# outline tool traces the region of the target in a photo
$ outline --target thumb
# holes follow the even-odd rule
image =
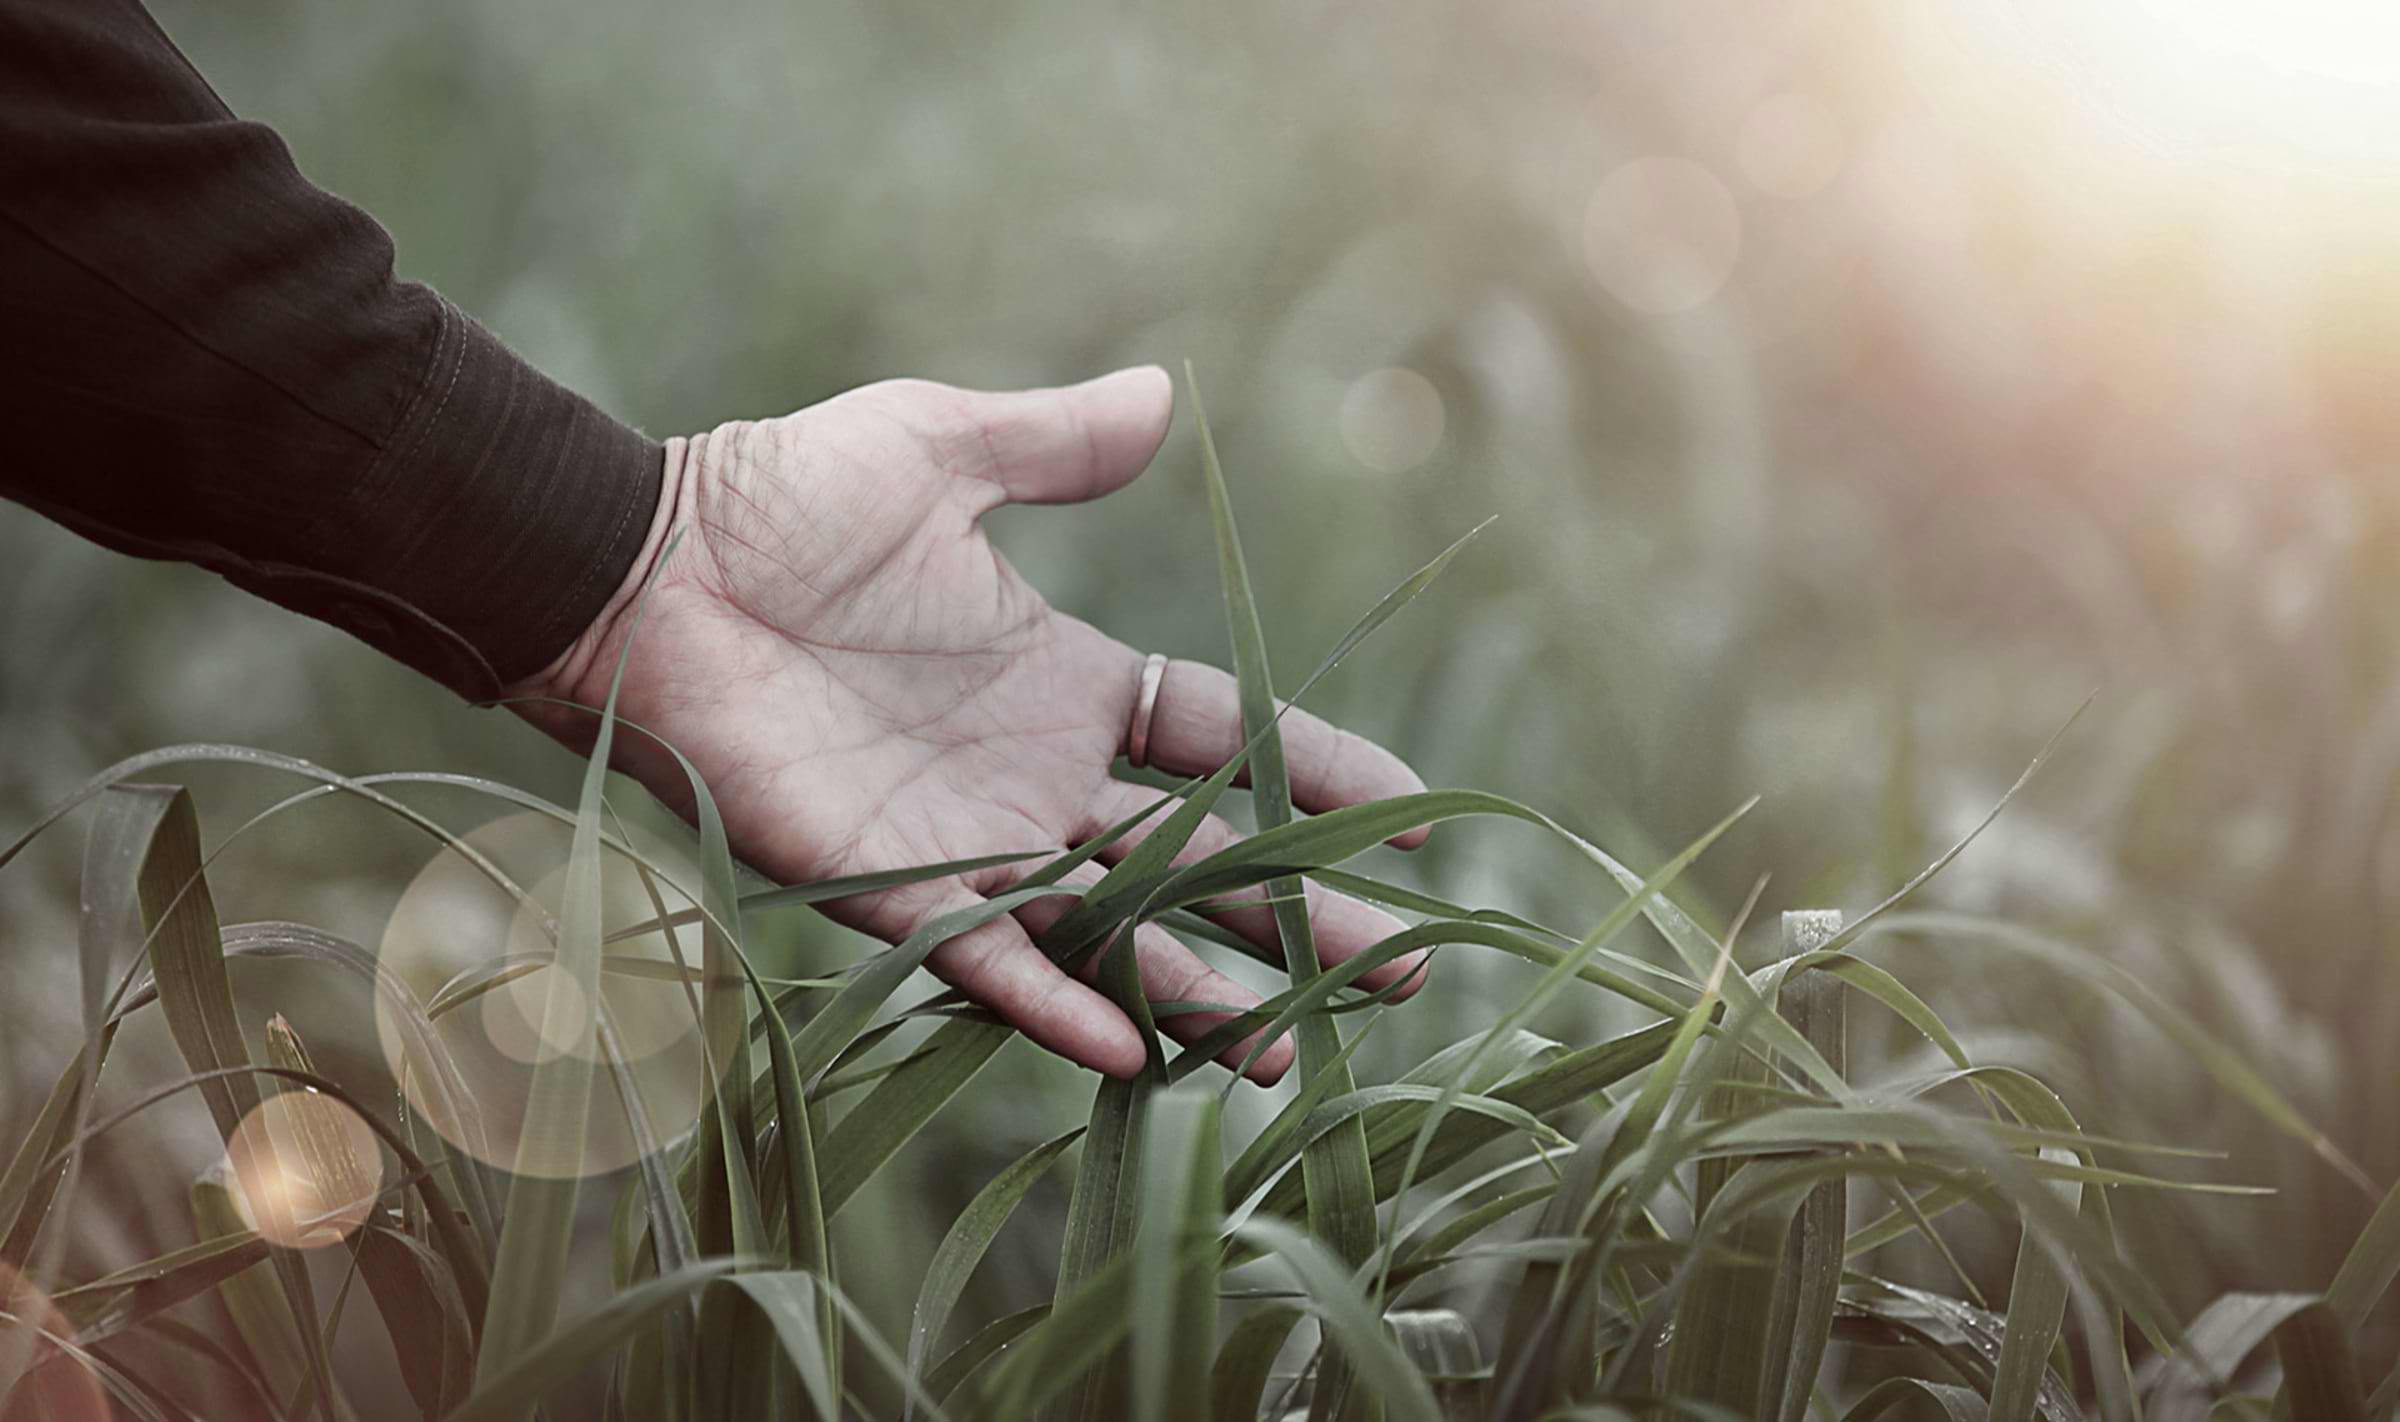
[[[978,475],[1000,486],[1009,502],[1068,503],[1097,498],[1125,485],[1142,471],[1163,441],[1173,412],[1173,388],[1166,371],[1154,365],[1126,369],[1072,386],[1011,392],[971,392],[963,410],[988,457]]]

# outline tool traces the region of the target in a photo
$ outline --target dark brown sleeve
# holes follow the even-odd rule
[[[632,566],[656,506],[663,458],[659,446],[543,376],[431,289],[394,279],[391,240],[367,214],[308,183],[273,130],[234,118],[136,0],[0,0],[0,493],[124,553],[195,562],[262,596],[342,628],[475,699],[547,664],[590,622]]]

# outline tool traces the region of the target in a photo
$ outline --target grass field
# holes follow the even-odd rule
[[[1157,832],[1089,889],[1059,882],[1105,840],[1033,867],[1023,886],[882,951],[768,965],[762,922],[872,883],[758,886],[730,857],[702,787],[698,840],[634,831],[605,772],[614,706],[572,805],[469,777],[343,776],[266,752],[183,746],[111,768],[4,852],[83,819],[81,1038],[0,1174],[11,1417],[272,1418],[760,1417],[1155,1418],[2077,1417],[2390,1416],[2400,1375],[2362,1333],[2400,1264],[2400,1208],[2387,1199],[2334,1272],[2295,1291],[2228,1276],[2199,1310],[2180,1305],[2132,1218],[2170,1197],[2186,1212],[2240,1212],[2257,1190],[2210,1151],[2087,1128],[2111,1103],[1970,1049],[1889,950],[1975,955],[2147,1024],[2179,1080],[2373,1203],[2379,1188],[2264,1072],[2128,968],[2040,928],[1928,904],[1919,891],[1972,846],[1972,832],[1854,918],[1819,910],[1710,926],[1678,904],[1684,872],[1763,812],[1744,803],[1674,852],[1624,862],[1573,831],[1574,810],[1449,789],[1293,820],[1285,803],[1261,618],[1206,425],[1201,459],[1251,740],[1221,773],[1167,790],[1143,816]],[[1285,990],[1132,1082],[1086,1079],[1089,1114],[950,1183],[962,1200],[908,1276],[842,1212],[887,1187],[910,1140],[947,1113],[1014,1033],[913,975],[934,942],[1045,893],[1077,899],[1043,945],[1064,963],[1088,964],[1138,1022],[1209,1004],[1141,1002],[1119,943],[1142,921],[1231,952],[1258,952],[1209,918],[1224,894],[1264,883],[1288,907],[1308,876],[1407,912],[1412,928],[1334,971],[1318,972],[1302,914],[1283,913]],[[395,817],[535,917],[541,941],[455,945],[473,964],[426,986],[363,947],[293,922],[220,923],[207,871],[255,827],[345,796]],[[101,1148],[111,1130],[155,1112],[204,1117],[225,1143],[221,1167],[172,1186],[190,1202],[154,1257],[89,1278],[65,1266],[77,1204],[138,1164]],[[1601,908],[1557,929],[1496,905],[1464,906],[1361,870],[1358,856],[1407,827],[1440,822],[1493,855],[1552,840]],[[1517,990],[1460,1009],[1467,1029],[1423,1058],[1368,1075],[1358,1050],[1394,1007],[1350,985],[1371,966],[1432,944],[1437,978],[1477,956],[1524,964]],[[410,803],[437,782],[554,826],[565,854],[543,888]],[[1040,1302],[1000,1312],[975,1306],[1029,1195],[1065,1184],[1069,1199]],[[271,961],[370,997],[383,1070],[320,1070],[315,1054],[358,1029],[310,1017],[321,992],[262,1002],[255,969]],[[144,779],[199,760],[284,779],[289,796],[208,846],[191,792]],[[1209,1059],[1262,1024],[1299,1042],[1298,1084],[1263,1113]],[[1392,588],[1288,695],[1355,653],[1371,678],[1375,635],[1476,547],[1471,535]],[[1186,867],[1167,862],[1246,764],[1260,832]],[[119,1083],[111,1044],[145,1018],[164,1018],[183,1071]],[[1537,1031],[1563,1000],[1608,998],[1634,1025],[1565,1041]],[[1998,1243],[2014,1258],[1996,1289],[1962,1258]],[[2046,748],[2009,795],[2039,785]]]
[[[1929,1295],[2018,1319],[2017,1378],[2047,1317],[2042,1260],[2068,1277],[2051,1370],[2085,1416],[2185,1418],[2277,1388],[2282,1360],[2346,1335],[2375,1398],[2400,1351],[2385,1192],[2400,1175],[2400,407],[2389,396],[2400,318],[2388,20],[2364,3],[1843,5],[1671,0],[1549,5],[688,0],[153,0],[149,8],[237,112],[274,123],[306,172],[392,229],[402,265],[613,414],[660,434],[783,412],[886,375],[1015,388],[1191,353],[1207,379],[1279,693],[1288,695],[1384,589],[1497,516],[1306,702],[1424,773],[1535,807],[1646,881],[1753,796],[1762,798],[1558,984],[1542,984],[1634,891],[1569,837],[1499,812],[1445,823],[1424,851],[1272,869],[1382,883],[1442,946],[1430,990],[1389,1006],[1336,987],[1302,1029],[1351,1053],[1324,1090],[1315,1189],[1290,1152],[1300,1074],[1270,1093],[1194,1070],[1119,1124],[1118,1190],[1201,1211],[1210,1101],[1225,1219],[1282,1218],[1340,1261],[1310,1274],[1278,1236],[1220,1251],[1215,1335],[1194,1326],[1174,1241],[1101,1211],[1090,1077],[901,983],[813,1075],[794,1060],[842,1317],[839,1385],[881,1418],[968,1344],[1029,1326],[1067,1277],[1097,1281],[1088,1345],[1143,1327],[1109,1387],[1214,1408],[1217,1358],[1268,1407],[1313,1408],[1331,1268],[1450,1413],[1607,1406],[1715,1371],[1691,1337],[1747,1339],[1789,1379],[1825,1278],[1826,1169],[1841,1169],[1851,1244],[1820,1377],[1834,1418],[1901,1375],[1988,1388],[1995,1324]],[[615,778],[597,817],[600,990],[630,1075],[547,1013],[586,767],[507,713],[472,713],[401,666],[189,568],[123,559],[0,505],[0,840],[93,776],[188,793],[99,792],[0,866],[0,1254],[149,1408],[213,1418],[321,1414],[288,1292],[306,1286],[344,1408],[364,1419],[422,1417],[676,1260],[740,1256],[745,1279],[811,1268],[764,1028],[746,1039],[753,1090],[716,1107],[756,994],[723,978],[737,936],[794,1047],[880,949],[789,903]],[[1060,608],[1137,647],[1230,664],[1205,478],[1188,413],[1149,476],[1092,507],[994,516],[994,542]],[[238,1042],[248,1061],[337,1083],[359,1117],[269,1111],[265,1139],[300,1142],[310,1214],[379,1162],[378,1213],[316,1249],[179,1254],[252,1228],[222,1187],[248,1087],[169,1088]],[[699,1283],[547,1394],[555,1418],[601,1417],[609,1388],[652,1384],[725,1416],[787,1341],[738,1283]],[[587,1109],[530,1156],[588,1173],[511,1199],[534,1060],[589,1061]],[[951,1416],[1075,1376],[1027,1337],[947,1394]],[[1824,962],[1785,969],[1784,912],[1826,909],[1860,931]],[[1161,899],[1168,923],[1264,994],[1292,980]],[[1862,917],[1972,832],[2037,755],[2042,767],[1940,875],[1871,923]],[[189,877],[204,856],[231,1027],[195,1036],[220,1008]],[[1669,177],[1650,245],[1624,227],[1627,174]],[[1796,1231],[1818,1262],[1762,1305],[1754,1282]],[[794,1350],[830,1355],[808,1285],[792,1282]],[[1957,1398],[1894,1383],[1874,1403],[1938,1418]],[[431,1207],[370,1117],[395,1130],[454,1214]],[[1666,1054],[1718,968],[1718,1002],[1679,1059]],[[1385,1379],[1348,1309],[1358,1396]],[[649,1175],[621,1082],[665,1146]],[[1140,875],[1083,929],[1141,910]],[[765,1385],[805,1414],[808,1372]],[[43,1400],[71,1419],[108,1383]],[[1839,1052],[1810,997],[1840,1000]],[[1379,1207],[1359,1209],[1358,1136]]]

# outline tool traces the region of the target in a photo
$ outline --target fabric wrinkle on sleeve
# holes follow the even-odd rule
[[[0,407],[13,434],[0,491],[121,552],[194,561],[281,605],[329,621],[477,700],[546,665],[594,618],[632,566],[656,506],[663,454],[659,446],[548,379],[431,289],[395,279],[390,238],[362,211],[307,182],[272,129],[234,117],[134,0],[7,0],[0,11]]]

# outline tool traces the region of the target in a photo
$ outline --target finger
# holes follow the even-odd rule
[[[1303,709],[1287,711],[1278,722],[1294,803],[1312,813],[1425,790],[1425,782],[1397,756],[1371,741],[1333,726]],[[1157,691],[1149,732],[1148,763],[1175,774],[1204,776],[1220,767],[1245,745],[1237,679],[1221,669],[1185,659],[1168,662]],[[1411,850],[1425,842],[1428,830],[1420,826],[1392,839],[1394,845]],[[1133,697],[1139,694],[1140,660],[1135,658],[1127,671],[1129,731]]]
[[[927,969],[995,1013],[1045,1048],[1084,1066],[1122,1079],[1136,1075],[1146,1066],[1147,1053],[1139,1030],[1107,997],[1065,973],[1035,946],[1018,920],[1004,913],[935,947],[926,960]],[[984,902],[960,884],[939,882],[880,895],[869,911],[877,923],[895,926],[882,936],[898,939],[940,916]]]
[[[1133,480],[1147,465],[1166,435],[1173,411],[1172,381],[1160,367],[1144,365],[1067,387],[1008,392],[961,392],[961,469],[1000,487],[1008,501],[1039,504],[1080,502],[1107,494]]]
[[[1246,1010],[1262,1001],[1258,994],[1206,964],[1170,934],[1150,923],[1135,929],[1134,948],[1142,992],[1152,1002],[1211,1002]],[[1186,1012],[1158,1019],[1159,1029],[1180,1042],[1196,1041],[1234,1016],[1223,1012]],[[1287,1035],[1268,1048],[1249,1069],[1248,1078],[1263,1086],[1278,1082],[1292,1064],[1295,1050]],[[1017,909],[1017,920],[1036,938],[1048,930],[1072,905],[1068,898],[1044,898]],[[1216,1061],[1230,1069],[1239,1069],[1260,1040],[1256,1032],[1219,1054]],[[1097,881],[1103,871],[1088,862],[1068,874],[1068,882],[1087,884]],[[1096,959],[1084,969],[1089,975],[1101,966]]]
[[[1318,962],[1325,967],[1343,963],[1408,926],[1379,907],[1303,879],[1303,885]],[[1284,962],[1280,932],[1264,885],[1231,893],[1218,902],[1250,903],[1258,906],[1212,909],[1208,916],[1252,942],[1278,964]],[[1114,780],[1096,796],[1087,814],[1091,823],[1085,833],[1093,835],[1155,802],[1160,792]],[[1359,981],[1373,991],[1404,981],[1394,1000],[1404,1000],[1422,987],[1426,975],[1419,971],[1430,950],[1422,948],[1369,971]],[[1220,818],[1210,814],[1170,862],[1179,867],[1215,854],[1241,840],[1238,831]],[[1098,853],[1102,863],[1116,864],[1153,833],[1164,814],[1154,817]]]

